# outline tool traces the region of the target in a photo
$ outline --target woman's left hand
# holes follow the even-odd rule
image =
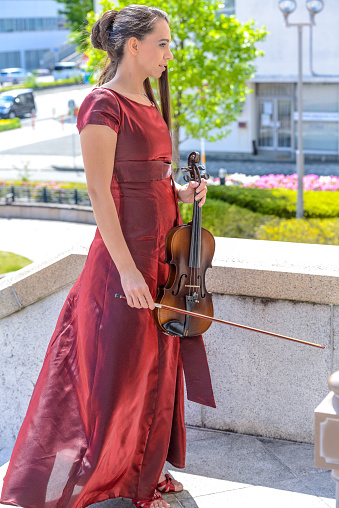
[[[187,184],[181,186],[177,188],[178,198],[184,203],[194,203],[194,191],[196,190],[197,193],[196,200],[201,200],[198,206],[202,207],[206,200],[207,188],[207,180],[202,179],[201,183],[193,181],[191,181]]]

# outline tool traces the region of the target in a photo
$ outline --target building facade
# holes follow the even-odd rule
[[[297,134],[297,106],[298,54],[297,27],[285,27],[284,18],[278,6],[278,0],[228,0],[225,4],[225,12],[230,14],[234,12],[239,21],[245,22],[252,18],[256,21],[256,26],[265,26],[269,33],[264,41],[257,46],[264,51],[264,56],[258,58],[256,62],[257,70],[249,85],[253,92],[248,95],[241,115],[232,126],[232,131],[228,137],[213,143],[205,143],[206,155],[219,158],[249,158],[254,157],[272,160],[295,160],[295,151],[298,145]],[[339,2],[335,0],[324,0],[324,10],[315,16],[315,27],[303,27],[303,146],[306,160],[316,160],[339,161],[339,39],[336,31],[339,23]],[[289,22],[309,22],[309,15],[304,1],[298,0],[296,11],[289,16]],[[200,140],[190,140],[181,144],[181,151],[199,150]]]
[[[0,0],[0,68],[16,67],[20,67],[30,71],[42,66],[44,61],[43,56],[48,52],[54,51],[57,55],[60,47],[66,43],[69,30],[65,28],[65,19],[57,13],[63,5],[53,0]]]

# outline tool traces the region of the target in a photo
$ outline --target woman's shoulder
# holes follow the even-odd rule
[[[98,106],[103,106],[107,104],[112,104],[116,106],[116,107],[120,109],[120,105],[117,97],[112,90],[106,87],[94,87],[85,97],[80,107],[86,106],[90,106],[95,103]]]
[[[107,125],[117,132],[118,132],[120,123],[121,111],[119,102],[116,96],[108,88],[100,87],[94,87],[85,97],[78,111],[77,126],[79,134],[86,124]]]

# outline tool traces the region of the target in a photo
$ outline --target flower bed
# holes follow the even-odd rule
[[[290,175],[279,174],[259,175],[250,176],[240,173],[236,173],[232,174],[226,175],[225,184],[227,186],[233,185],[251,188],[266,189],[283,188],[293,190],[297,190],[298,186],[298,177],[297,173]],[[313,174],[303,176],[303,187],[305,191],[311,190],[314,191],[335,191],[339,190],[339,177],[335,176],[321,176]],[[218,178],[208,180],[208,183],[216,185],[220,185],[220,179]]]
[[[202,226],[210,230],[216,236],[282,241],[339,245],[339,193],[331,192],[337,189],[338,177],[319,177],[309,174],[304,181],[305,189],[304,200],[305,219],[295,219],[296,211],[296,190],[285,186],[293,182],[294,174],[287,177],[283,175],[251,176],[240,174],[226,176],[226,185],[220,185],[219,179],[209,180],[210,185],[202,215]],[[36,201],[74,203],[91,205],[86,189],[86,183],[62,182],[0,181],[0,198],[14,190],[16,201]],[[186,224],[192,217],[192,205],[179,203],[183,220]],[[269,183],[270,187],[263,187],[265,178]]]
[[[1,119],[0,122],[0,132],[14,129],[19,128],[21,127],[21,123],[19,118],[15,117],[14,119]]]

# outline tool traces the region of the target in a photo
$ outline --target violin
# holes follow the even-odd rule
[[[213,309],[212,294],[206,290],[205,281],[206,270],[211,267],[215,249],[215,241],[211,232],[201,226],[202,207],[198,207],[199,201],[194,199],[193,214],[192,220],[186,225],[175,226],[167,234],[165,244],[166,255],[165,262],[169,264],[170,269],[168,279],[164,286],[159,287],[155,303],[187,311],[191,313],[194,311],[207,317],[213,317]],[[191,337],[205,333],[213,321],[200,319],[189,314],[184,315],[175,310],[170,310],[156,306],[153,312],[153,318],[158,328],[167,335],[183,337]],[[189,173],[183,177],[186,182],[193,181],[200,183],[202,178],[207,180],[209,176],[199,164],[200,158],[199,152],[191,152],[188,158],[188,167],[180,170]]]
[[[213,322],[220,323],[272,336],[318,348],[324,349],[323,345],[244,325],[216,318],[213,315],[213,309],[212,294],[206,290],[205,281],[206,270],[211,267],[215,249],[215,241],[213,235],[205,228],[201,227],[201,209],[198,205],[199,201],[194,199],[193,214],[192,220],[186,225],[175,226],[167,234],[165,244],[166,256],[165,260],[169,265],[169,275],[166,284],[158,288],[157,296],[155,302],[155,307],[152,311],[154,321],[158,328],[167,335],[177,336],[181,338],[197,336],[207,331]],[[201,177],[208,180],[209,176],[202,167],[197,165],[200,161],[200,152],[192,152],[188,157],[188,167],[181,170],[190,174],[183,177],[186,182],[193,180],[201,184]],[[124,295],[115,294],[115,298],[126,299]]]

